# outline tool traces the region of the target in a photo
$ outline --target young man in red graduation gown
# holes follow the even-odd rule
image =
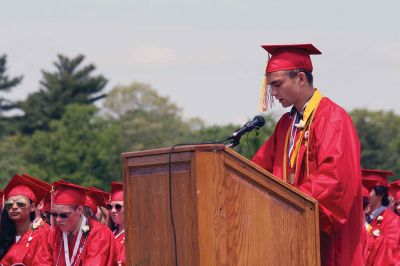
[[[393,175],[393,172],[380,170],[362,169],[363,179],[363,184],[370,192],[370,210],[367,216],[367,222],[369,223],[368,232],[368,241],[367,256],[365,266],[378,266],[395,265],[395,257],[400,239],[400,218],[391,210],[387,206],[389,205],[387,179],[387,176]]]
[[[291,111],[283,115],[277,124],[273,133],[257,152],[251,160],[278,177],[316,199],[319,203],[320,245],[322,265],[362,265],[362,228],[363,224],[362,211],[360,156],[360,144],[355,128],[349,115],[339,106],[326,97],[317,89],[313,88],[312,66],[310,54],[321,54],[312,44],[302,44],[298,45],[267,45],[261,46],[271,54],[265,73],[265,84],[260,106],[264,112],[275,97],[285,107],[292,107]]]
[[[0,235],[0,265],[4,266],[17,265],[32,265],[36,266],[43,265],[47,265],[36,259],[38,254],[46,254],[46,233],[42,226],[38,223],[33,221],[35,208],[39,199],[49,192],[39,186],[29,178],[24,178],[16,174],[5,188],[5,201],[1,224]]]
[[[54,218],[55,224],[55,228],[50,234],[48,240],[48,246],[52,265],[57,266],[70,266],[97,265],[112,266],[115,254],[115,247],[114,238],[111,231],[105,226],[83,215],[83,206],[85,202],[85,189],[77,185],[65,182],[57,183],[54,183],[56,190],[53,196],[53,200],[51,210],[51,214]]]
[[[110,211],[111,225],[115,239],[117,255],[116,260],[114,264],[116,266],[126,266],[125,243],[125,234],[124,211],[124,206],[123,185],[117,182],[111,182],[111,199],[106,208]]]

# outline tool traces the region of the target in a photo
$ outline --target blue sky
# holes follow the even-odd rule
[[[257,114],[258,100],[267,54],[259,45],[282,43],[312,43],[322,51],[323,55],[313,56],[315,84],[323,93],[347,109],[366,107],[372,110],[393,110],[399,113],[400,67],[399,1],[290,1],[239,1],[235,0],[209,1],[164,1],[72,0],[68,1],[45,0],[41,1],[5,1],[0,8],[0,30],[2,37],[0,44],[0,54],[8,54],[9,74],[24,74],[24,82],[12,92],[11,98],[19,99],[38,89],[42,69],[53,70],[52,64],[58,53],[73,57],[78,54],[86,54],[86,63],[95,63],[98,72],[109,78],[107,91],[117,84],[128,84],[134,81],[150,83],[161,95],[169,96],[171,100],[183,108],[185,118],[199,116],[210,124],[241,123]],[[280,114],[284,111],[276,105],[274,112]]]

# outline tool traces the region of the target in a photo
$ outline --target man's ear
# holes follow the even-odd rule
[[[307,83],[307,78],[304,72],[299,72],[297,76],[299,79],[300,85],[303,86]]]
[[[78,213],[81,214],[83,213],[83,206],[81,205],[80,204],[77,208]]]

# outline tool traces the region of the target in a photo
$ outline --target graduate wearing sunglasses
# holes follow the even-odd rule
[[[4,203],[1,221],[0,234],[0,265],[51,265],[42,263],[37,260],[37,255],[46,254],[46,232],[40,224],[33,222],[35,217],[35,209],[39,199],[44,197],[49,192],[33,182],[32,179],[16,175],[11,180],[4,190]]]
[[[125,250],[125,235],[124,212],[124,207],[123,184],[116,182],[111,182],[111,198],[110,202],[106,206],[110,214],[110,226],[114,233],[117,255],[117,259],[114,265],[117,266],[122,266],[126,265]]]
[[[65,182],[57,182],[53,184],[55,188],[50,214],[53,216],[55,227],[51,232],[48,239],[48,248],[50,255],[50,261],[52,266],[74,266],[91,265],[112,266],[115,255],[115,247],[114,238],[111,231],[105,226],[90,218],[83,215],[87,189],[71,183]]]

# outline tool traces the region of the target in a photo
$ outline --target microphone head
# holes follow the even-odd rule
[[[254,117],[253,122],[255,122],[251,124],[253,124],[253,127],[260,127],[264,126],[265,122],[264,118],[262,116],[258,115]]]

